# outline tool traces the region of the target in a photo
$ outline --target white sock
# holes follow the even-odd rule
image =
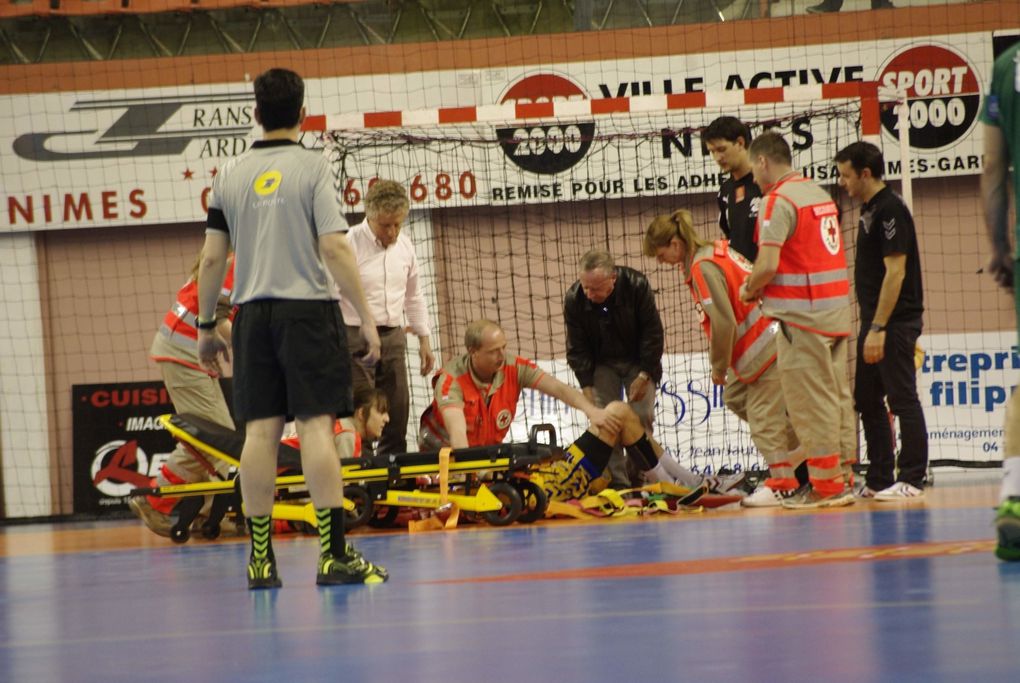
[[[692,488],[699,486],[703,478],[680,465],[673,457],[668,454],[663,454],[656,467],[650,472],[655,476],[660,477],[659,481],[672,481],[680,485]]]
[[[1004,501],[1011,496],[1020,496],[1020,456],[1009,456],[1004,458],[1003,463],[1003,475],[1002,484],[1000,492],[1000,502]]]
[[[661,482],[667,482],[672,483],[673,479],[666,471],[663,467],[660,460],[660,462],[654,469],[646,471],[644,474],[646,481],[650,483]]]

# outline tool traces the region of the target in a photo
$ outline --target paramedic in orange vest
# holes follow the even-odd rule
[[[197,353],[197,333],[198,297],[197,274],[199,262],[196,258],[190,277],[177,293],[175,303],[165,316],[150,348],[150,358],[156,362],[176,412],[196,415],[233,431],[235,427],[217,377],[201,367]],[[201,460],[178,443],[154,480],[153,487],[208,481],[213,474],[222,480],[228,477],[230,466],[226,461],[213,458]],[[128,499],[129,506],[152,532],[169,538],[171,525],[170,515],[179,498],[133,496]],[[234,277],[233,260],[231,256],[217,304],[217,333],[229,342],[233,315],[230,300]]]
[[[841,462],[841,437],[852,414],[847,368],[847,348],[851,327],[848,275],[837,207],[825,190],[793,170],[790,146],[777,132],[769,131],[755,138],[750,147],[753,177],[764,193],[758,220],[759,252],[752,271],[740,289],[740,300],[750,303],[762,299],[763,313],[779,321],[780,332],[777,336],[777,360],[783,392],[790,419],[806,454],[811,488],[782,502],[783,506],[796,509],[850,505],[855,501]]]
[[[644,254],[662,263],[681,267],[710,345],[711,378],[714,384],[725,385],[724,398],[727,407],[749,424],[752,439],[769,467],[770,477],[740,502],[747,507],[777,507],[799,487],[794,471],[804,458],[787,416],[775,360],[778,323],[763,315],[758,304],[741,302],[737,296],[740,286],[751,271],[751,263],[725,239],[709,242],[698,235],[694,227],[692,213],[679,209],[671,215],[658,215],[646,229],[643,245]]]
[[[445,446],[459,448],[501,444],[513,421],[523,389],[537,390],[585,413],[590,421],[589,429],[567,448],[566,458],[544,468],[541,476],[531,476],[552,500],[565,500],[585,495],[590,482],[604,471],[615,446],[621,443],[640,469],[652,472],[663,480],[674,481],[676,477],[668,471],[671,466],[680,467],[671,457],[658,460],[664,451],[647,433],[636,413],[626,403],[615,401],[600,409],[580,392],[542,371],[532,360],[506,354],[507,338],[498,323],[482,319],[469,323],[465,333],[466,354],[447,363],[435,378],[434,400],[421,419],[419,443],[422,450],[435,450]]]

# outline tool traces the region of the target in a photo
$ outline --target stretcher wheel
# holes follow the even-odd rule
[[[201,531],[202,537],[208,540],[213,540],[219,537],[221,532],[221,528],[220,523],[208,521],[201,526]]]
[[[346,512],[344,518],[346,531],[366,524],[373,514],[373,502],[367,490],[360,486],[344,486],[343,496],[354,503],[355,510]]]
[[[372,514],[369,518],[367,523],[371,528],[384,529],[392,528],[395,524],[400,511],[400,507],[391,505],[387,506],[375,506]]]
[[[522,512],[516,520],[523,524],[533,523],[543,517],[548,506],[548,496],[542,488],[530,480],[517,479],[513,484],[518,491],[522,499]]]
[[[182,544],[187,542],[190,538],[190,530],[189,525],[179,523],[172,526],[170,530],[170,538],[175,543]]]
[[[503,503],[503,507],[499,510],[484,512],[480,514],[486,522],[493,526],[506,526],[517,520],[521,514],[523,503],[521,495],[515,487],[505,482],[496,482],[488,486],[491,492]]]

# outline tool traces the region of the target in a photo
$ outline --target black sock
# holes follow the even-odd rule
[[[581,456],[581,466],[593,477],[599,477],[607,466],[613,451],[613,447],[605,443],[590,431],[585,431],[570,447],[575,453]]]
[[[344,507],[316,509],[317,521],[320,539],[320,550],[322,554],[330,554],[335,557],[343,557],[346,552],[346,545],[344,535]]]
[[[637,441],[629,445],[625,445],[625,449],[627,454],[642,471],[648,471],[654,469],[658,463],[658,456],[646,434],[643,433]]]

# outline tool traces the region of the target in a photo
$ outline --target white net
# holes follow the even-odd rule
[[[679,274],[641,257],[641,238],[651,217],[683,207],[692,211],[704,236],[720,237],[715,193],[725,178],[703,146],[699,132],[719,115],[737,115],[757,133],[764,128],[778,128],[793,145],[796,167],[824,182],[834,182],[833,156],[842,147],[860,138],[861,99],[853,99],[628,112],[526,122],[498,122],[327,131],[323,140],[335,165],[338,194],[347,212],[361,212],[364,193],[376,178],[394,179],[408,187],[413,208],[408,227],[428,276],[426,289],[443,361],[462,353],[465,324],[482,316],[498,321],[506,331],[511,351],[532,359],[560,379],[577,387],[577,382],[566,363],[562,297],[578,275],[578,259],[591,248],[606,248],[618,262],[645,272],[651,280],[666,333],[664,376],[657,395],[655,435],[682,464],[703,471],[756,468],[763,466],[744,425],[723,409],[722,389],[711,384],[704,339],[691,298]],[[585,416],[529,390],[523,397],[511,435],[524,439],[531,424],[553,422],[565,442],[575,438],[585,427]],[[432,395],[427,378],[413,386],[411,431]],[[664,100],[638,97],[625,102],[632,109]],[[743,101],[743,91],[727,94],[730,101]]]

